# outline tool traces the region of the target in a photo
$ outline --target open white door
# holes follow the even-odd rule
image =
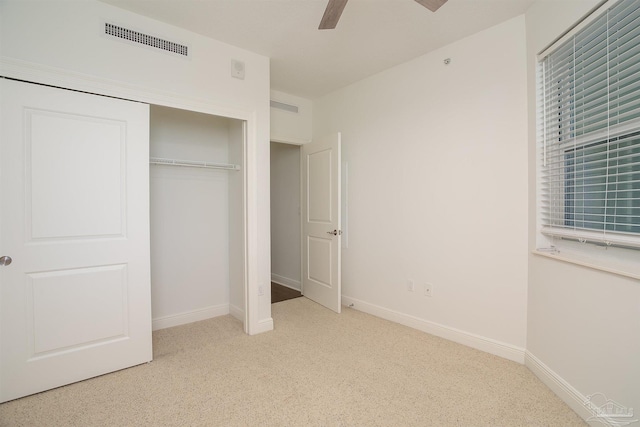
[[[341,311],[341,193],[341,137],[338,133],[302,146],[302,186],[303,190],[302,201],[302,290],[304,296],[338,313]]]
[[[1,110],[0,131],[0,288],[0,403],[13,399],[152,360],[149,260],[149,236],[148,105],[8,80],[0,79]]]

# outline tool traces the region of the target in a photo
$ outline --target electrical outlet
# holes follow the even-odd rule
[[[406,285],[407,285],[407,289],[409,292],[413,292],[415,289],[415,285],[413,280],[409,279],[408,278]]]
[[[432,297],[433,293],[433,288],[432,284],[428,283],[425,283],[424,291],[424,295],[430,297]]]

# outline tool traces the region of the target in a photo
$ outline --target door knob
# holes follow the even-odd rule
[[[0,257],[0,266],[6,266],[11,264],[12,262],[12,258],[9,256],[4,256]]]
[[[342,232],[338,230],[334,230],[332,231],[328,231],[327,234],[334,235],[334,236],[341,235],[342,233]]]

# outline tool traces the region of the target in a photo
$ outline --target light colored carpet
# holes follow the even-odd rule
[[[272,305],[275,331],[251,337],[244,334],[239,321],[227,316],[154,332],[154,362],[0,405],[0,426],[383,426],[582,426],[587,425],[524,366],[350,309],[338,316],[303,297]]]

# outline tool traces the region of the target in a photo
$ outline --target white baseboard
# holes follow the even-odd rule
[[[200,309],[159,318],[153,319],[152,324],[153,331],[186,324],[211,318],[229,314],[230,312],[230,308],[229,304],[222,304],[220,305],[207,307]]]
[[[283,276],[272,273],[271,276],[271,281],[286,287],[299,291],[301,291],[301,282],[298,280],[291,279]]]
[[[244,323],[245,319],[245,314],[243,309],[232,304],[230,304],[229,307],[229,314],[230,314],[235,318],[240,321]]]
[[[342,304],[351,308],[431,334],[510,360],[523,364],[525,361],[525,349],[495,340],[432,322],[402,313],[391,310],[343,295],[342,298]]]
[[[593,425],[603,425],[597,420],[588,420],[595,415],[586,406],[588,399],[540,360],[527,350],[525,356],[525,364],[534,374],[538,378],[583,419]]]

